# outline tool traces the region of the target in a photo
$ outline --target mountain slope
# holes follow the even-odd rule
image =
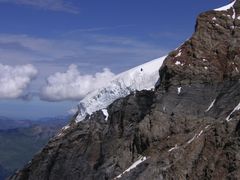
[[[191,38],[175,51],[171,52],[164,61],[159,71],[160,77],[155,90],[149,91],[145,90],[134,92],[123,98],[118,99],[108,106],[105,111],[99,110],[80,122],[72,124],[62,132],[61,136],[56,137],[50,141],[43,151],[35,156],[30,164],[15,174],[11,179],[21,180],[56,179],[82,179],[86,180],[97,179],[101,180],[110,179],[157,179],[239,179],[240,175],[240,110],[240,88],[238,67],[240,62],[240,6],[240,0],[236,0],[231,4],[223,8],[203,13],[198,17],[195,32]]]
[[[158,79],[158,71],[166,57],[161,57],[131,69],[118,75],[110,82],[106,82],[106,86],[91,93],[82,100],[80,102],[78,106],[78,111],[79,113],[76,119],[76,123],[82,120],[87,116],[85,115],[90,115],[94,112],[98,110],[106,108],[109,105],[114,101],[119,98],[124,97],[128,95],[135,90],[139,90],[148,89],[148,90],[153,89]]]

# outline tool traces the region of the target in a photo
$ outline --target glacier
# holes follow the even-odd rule
[[[114,101],[119,98],[124,97],[137,90],[149,90],[153,89],[159,77],[159,70],[166,56],[158,58],[136,67],[121,73],[115,76],[110,82],[106,82],[105,86],[92,92],[79,102],[78,107],[78,114],[75,120],[77,122],[84,120],[87,115],[91,115],[94,112],[99,110],[104,109]]]

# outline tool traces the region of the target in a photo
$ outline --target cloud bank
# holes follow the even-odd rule
[[[25,93],[24,92],[32,80],[36,77],[37,73],[37,69],[32,65],[31,64],[18,66],[12,66],[0,64],[0,99],[10,99],[17,98],[23,95]]]
[[[69,13],[78,14],[79,12],[78,7],[77,9],[75,5],[68,0],[69,1],[65,0],[0,0],[0,3],[10,3],[22,5],[26,5],[36,7],[42,9],[54,11],[60,11]]]
[[[69,66],[67,71],[63,73],[58,72],[48,77],[46,83],[47,83],[45,87],[44,86],[41,93],[41,97],[43,100],[52,101],[73,100],[80,100],[90,92],[105,85],[105,83],[110,81],[115,75],[115,74],[110,71],[110,70],[106,68],[101,72],[99,72],[94,75],[81,75],[76,65],[73,64]]]
[[[69,99],[78,100],[87,93],[78,92],[78,93],[72,93],[72,96],[68,95],[64,95],[61,91],[57,96],[56,84],[50,81],[45,84],[45,80],[51,78],[55,72],[65,72],[70,63],[78,66],[78,71],[81,72],[80,77],[96,77],[96,72],[101,72],[105,67],[109,67],[111,71],[117,74],[145,62],[165,54],[167,52],[156,44],[129,37],[119,36],[82,33],[78,34],[73,33],[73,34],[67,36],[52,38],[44,38],[21,34],[4,34],[0,33],[0,64],[7,64],[10,66],[15,66],[19,64],[33,64],[38,70],[38,78],[31,83],[30,91],[35,92],[42,95],[42,100],[53,101],[59,101],[64,99],[69,100]],[[80,87],[84,92],[92,91],[89,86],[87,91],[84,85],[83,89],[83,82]],[[26,100],[32,99],[30,95],[26,96],[20,96]],[[61,82],[57,82],[58,86],[60,86]],[[94,86],[95,82],[90,85]],[[49,88],[45,88],[41,89],[44,86]],[[93,89],[97,87],[92,87]]]

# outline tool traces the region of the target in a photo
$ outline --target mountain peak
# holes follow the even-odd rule
[[[203,13],[198,16],[195,31],[192,37],[176,50],[170,53],[166,59],[160,71],[161,82],[166,85],[171,82],[173,84],[190,84],[194,82],[210,82],[215,81],[220,82],[227,78],[238,78],[240,69],[240,1],[235,1],[221,8]]]

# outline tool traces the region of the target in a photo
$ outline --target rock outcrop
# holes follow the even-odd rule
[[[100,180],[113,179],[137,179],[141,180],[150,179],[154,180],[169,179],[240,179],[240,111],[240,85],[239,81],[240,59],[240,0],[236,0],[229,6],[220,10],[210,11],[202,14],[197,18],[196,30],[191,38],[175,51],[169,54],[160,70],[160,77],[159,82],[154,91],[140,91],[134,92],[124,98],[118,99],[105,109],[96,112],[79,123],[74,123],[57,136],[51,140],[43,150],[33,158],[32,162],[27,165],[9,179],[16,180],[31,180],[80,179],[89,180],[96,179]]]

